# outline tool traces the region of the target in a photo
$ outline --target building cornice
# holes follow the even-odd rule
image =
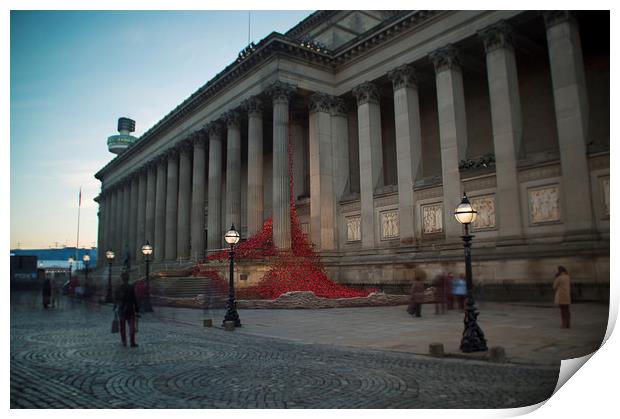
[[[257,44],[251,53],[229,65],[165,116],[146,132],[122,154],[117,156],[95,174],[95,178],[102,180],[105,175],[120,165],[157,138],[197,111],[227,87],[249,73],[260,64],[278,56],[292,56],[334,73],[342,66],[370,50],[392,39],[406,30],[441,12],[435,11],[407,11],[400,13],[371,29],[357,38],[333,51],[317,51],[301,45],[300,41],[295,38],[334,15],[338,11],[317,11],[283,35],[273,32]]]

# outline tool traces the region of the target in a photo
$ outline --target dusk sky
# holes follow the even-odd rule
[[[137,138],[235,59],[248,42],[248,11],[193,11],[189,12],[111,11],[12,11],[10,15],[10,199],[10,248],[45,248],[57,245],[76,246],[78,191],[82,186],[82,204],[80,230],[80,246],[95,246],[97,238],[97,205],[93,200],[99,193],[101,183],[92,176],[115,156],[107,151],[106,138],[116,133],[117,117],[126,116],[135,120]],[[255,43],[273,31],[283,33],[312,12],[308,11],[252,11],[250,38]]]

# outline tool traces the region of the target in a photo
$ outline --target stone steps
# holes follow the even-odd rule
[[[202,277],[164,277],[162,278],[154,278],[150,280],[151,294],[155,295],[174,298],[194,298],[200,294],[205,295],[208,299],[219,300],[226,300],[228,293],[228,289],[218,282],[210,278]]]

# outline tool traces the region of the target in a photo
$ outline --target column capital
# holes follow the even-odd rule
[[[283,82],[278,80],[271,84],[266,91],[269,96],[271,96],[274,102],[282,101],[288,103],[296,90],[296,86],[292,84]]]
[[[388,78],[392,81],[394,90],[397,90],[401,88],[413,87],[413,88],[417,87],[417,79],[416,75],[415,70],[412,65],[406,64],[391,70],[388,74]]]
[[[188,153],[192,151],[193,147],[193,140],[191,134],[186,137],[186,138],[179,142],[176,146],[180,153]]]
[[[166,158],[169,160],[178,156],[180,150],[178,144],[168,148],[165,152]]]
[[[164,164],[168,163],[168,150],[163,150],[156,158],[157,164]]]
[[[248,115],[257,116],[262,116],[263,108],[263,104],[261,99],[255,96],[245,100],[242,104],[243,109],[247,110]]]
[[[222,122],[219,120],[214,120],[205,125],[205,127],[208,133],[210,139],[218,138],[219,136],[220,140],[223,133],[223,129],[224,129]]]
[[[222,117],[226,123],[227,127],[230,128],[239,128],[240,126],[241,115],[239,111],[235,109],[234,110],[230,110],[224,113]]]
[[[325,93],[321,92],[317,92],[310,96],[309,111],[310,113],[319,112],[330,112],[333,99],[333,97]]]
[[[343,98],[339,97],[332,97],[331,108],[331,112],[332,116],[337,116],[346,117],[349,109],[349,105],[348,104]]]
[[[569,21],[575,21],[573,13],[571,11],[561,10],[554,10],[550,11],[546,11],[542,13],[545,23],[546,28],[549,28],[558,24]]]
[[[151,157],[145,162],[144,166],[146,170],[148,170],[152,169],[152,167],[156,166],[156,157]]]
[[[376,85],[370,82],[364,82],[353,89],[352,92],[356,98],[358,106],[367,103],[379,103],[379,98],[380,98],[378,89]]]
[[[503,19],[477,32],[479,36],[483,41],[485,49],[487,54],[497,49],[503,48],[504,49],[514,49],[513,30],[511,26]]]
[[[206,142],[207,134],[206,130],[203,128],[190,133],[190,140],[193,146],[202,146],[204,147]]]
[[[435,68],[436,74],[440,72],[447,69],[460,69],[460,61],[457,49],[451,44],[449,44],[430,53],[429,54],[429,58],[433,63]]]

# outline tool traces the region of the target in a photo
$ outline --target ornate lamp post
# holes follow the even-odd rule
[[[230,250],[229,254],[230,258],[229,292],[229,299],[227,305],[227,310],[225,315],[224,322],[229,321],[233,321],[236,327],[241,327],[241,323],[236,308],[234,285],[234,246],[240,241],[240,234],[235,230],[234,223],[228,232],[227,231],[224,237],[226,243],[230,245]]]
[[[90,294],[90,292],[88,284],[88,262],[90,261],[90,257],[88,254],[84,254],[82,258],[85,266],[85,281],[84,286],[85,296]]]
[[[150,294],[149,271],[149,264],[150,260],[149,256],[153,253],[153,247],[152,247],[147,240],[147,244],[143,245],[141,249],[144,256],[146,271],[146,288],[145,297],[142,304],[142,310],[145,312],[153,312],[153,310],[150,299]]]
[[[115,253],[111,250],[107,250],[109,251],[106,251],[106,257],[108,261],[108,285],[107,292],[105,300],[106,303],[110,303],[113,302],[112,293],[112,287],[111,283],[112,275],[112,265],[115,257]]]
[[[454,214],[458,222],[464,225],[465,232],[462,238],[464,243],[466,272],[466,283],[467,289],[466,304],[464,322],[464,330],[460,347],[462,352],[478,352],[487,350],[486,340],[483,332],[477,323],[477,313],[473,296],[473,292],[471,254],[471,241],[473,236],[469,234],[469,224],[473,222],[477,216],[477,212],[471,205],[465,193],[462,200],[455,210]]]

